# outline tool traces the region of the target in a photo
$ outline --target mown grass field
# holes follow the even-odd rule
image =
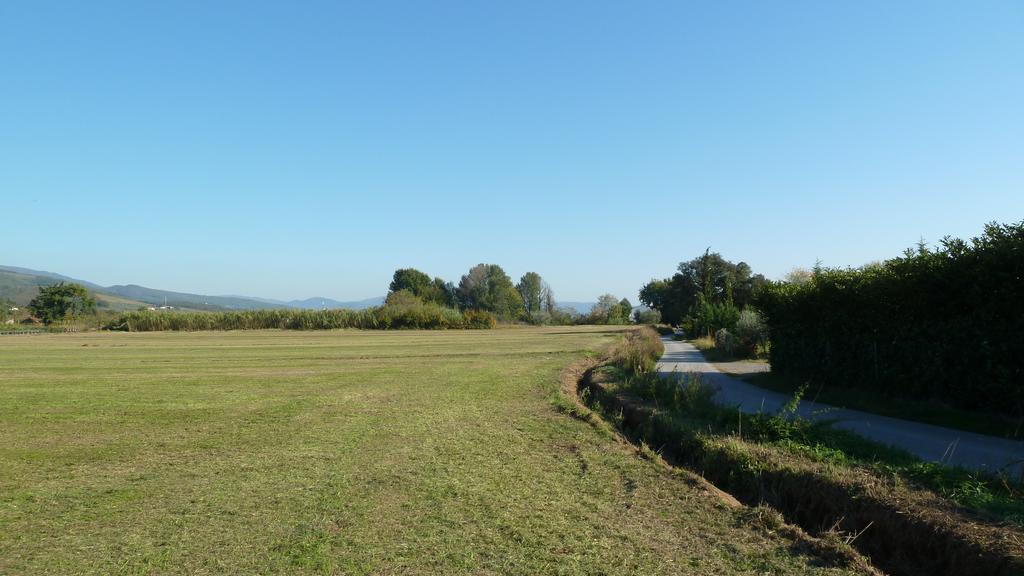
[[[59,573],[300,573],[804,574],[843,573],[799,552],[791,541],[748,524],[749,514],[729,507],[594,427],[557,411],[551,404],[562,368],[616,340],[616,332],[594,327],[444,332],[256,332],[43,334],[0,338],[0,574]]]

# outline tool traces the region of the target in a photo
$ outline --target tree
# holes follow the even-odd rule
[[[634,322],[638,324],[643,324],[652,325],[659,324],[661,320],[661,315],[657,310],[651,309],[639,309],[634,312],[633,317]]]
[[[640,301],[651,309],[658,310],[663,321],[672,324],[679,324],[697,302],[698,289],[690,276],[677,273],[673,277],[661,280],[652,280],[640,289]]]
[[[761,274],[753,274],[750,266],[744,262],[735,263],[725,260],[719,253],[711,253],[709,248],[703,255],[689,261],[680,263],[676,273],[670,278],[659,280],[653,279],[640,289],[640,299],[645,305],[660,312],[664,321],[675,324],[692,315],[702,298],[708,304],[731,302],[741,310],[752,301],[754,293],[768,282]]]
[[[438,276],[433,279],[432,300],[444,306],[455,308],[457,306],[456,293],[456,288],[451,282],[447,282]]]
[[[396,269],[389,287],[389,294],[406,291],[426,302],[431,302],[446,306],[455,306],[454,294],[455,290],[451,283],[447,283],[442,279],[436,276],[433,280],[425,273],[413,268]]]
[[[599,296],[596,304],[592,307],[591,312],[592,314],[600,316],[606,316],[618,307],[619,301],[613,294],[604,294]]]
[[[597,303],[593,306],[589,315],[588,322],[595,324],[625,324],[630,322],[630,318],[632,306],[627,299],[617,300],[615,296],[611,294],[604,294],[599,297]]]
[[[542,300],[543,310],[550,315],[555,315],[557,311],[557,303],[554,296],[553,291],[546,282],[543,284],[542,295]]]
[[[32,314],[47,324],[88,314],[93,313],[96,307],[95,299],[90,295],[86,288],[78,284],[61,282],[52,285],[40,287],[38,295],[29,303],[28,307]]]
[[[419,296],[432,285],[430,277],[425,273],[413,268],[406,268],[396,270],[393,275],[393,279],[389,287],[389,292],[398,292],[402,290],[407,290],[413,294]]]
[[[640,289],[639,294],[640,301],[649,308],[657,310],[664,308],[669,297],[670,285],[670,280],[664,280],[652,279]]]
[[[812,272],[804,268],[796,267],[786,273],[783,281],[790,284],[801,285],[805,284],[811,280],[813,276]]]
[[[489,290],[489,272],[488,265],[484,264],[480,264],[470,269],[468,273],[462,276],[457,288],[457,299],[460,307],[464,309],[485,309],[487,299]]]
[[[478,309],[492,312],[502,320],[509,321],[520,318],[525,310],[522,298],[509,277],[500,266],[493,264],[479,264],[469,270],[467,274],[462,276],[457,291],[457,296],[460,306],[465,309]]]
[[[516,288],[521,297],[527,313],[534,314],[541,312],[543,301],[544,283],[540,275],[535,272],[526,272],[521,278]]]
[[[633,306],[625,297],[618,302],[618,308],[616,312],[618,321],[616,323],[626,324],[630,322]]]

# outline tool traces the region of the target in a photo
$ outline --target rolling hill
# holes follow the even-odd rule
[[[132,284],[126,285],[102,286],[95,283],[70,277],[57,273],[10,266],[0,266],[0,300],[9,300],[20,306],[26,305],[37,293],[40,286],[51,284],[58,281],[73,282],[83,285],[96,295],[101,307],[117,310],[132,309],[144,306],[160,306],[165,305],[194,310],[232,310],[278,308],[288,308],[292,306],[285,302],[235,296],[213,296],[160,290]]]
[[[290,301],[235,295],[206,295],[160,290],[133,284],[106,286],[56,273],[12,266],[0,266],[0,301],[8,300],[19,306],[24,306],[37,294],[39,287],[61,281],[78,283],[84,286],[96,295],[99,305],[110,310],[127,310],[147,306],[161,306],[166,305],[181,309],[219,311],[234,310],[295,308],[304,309],[332,309],[345,308],[359,310],[383,304],[384,296],[355,301],[341,301],[324,297],[316,297]],[[594,302],[559,302],[559,306],[571,308],[582,314],[589,312]]]

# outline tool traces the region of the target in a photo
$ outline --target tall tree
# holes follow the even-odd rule
[[[613,294],[604,294],[599,297],[597,302],[592,308],[589,317],[589,322],[597,324],[627,324],[630,320],[630,314],[632,307],[627,299],[618,300]]]
[[[521,277],[516,287],[523,301],[527,313],[533,314],[541,312],[543,303],[544,285],[542,277],[535,272],[528,272]]]
[[[456,288],[451,282],[447,282],[439,277],[435,277],[433,281],[433,288],[432,293],[434,300],[445,306],[452,307],[457,307],[456,292]]]
[[[542,289],[542,303],[544,312],[551,314],[555,314],[557,311],[557,303],[553,291],[549,285],[545,282]]]
[[[488,293],[489,293],[489,272],[488,265],[484,264],[480,264],[470,269],[467,274],[462,276],[457,288],[457,297],[460,307],[464,309],[486,309]]]
[[[632,310],[633,306],[627,298],[622,298],[618,304],[618,318],[621,322],[623,324],[629,323],[632,315]]]
[[[462,276],[457,291],[459,303],[463,308],[484,310],[492,312],[501,319],[507,321],[518,319],[525,310],[522,298],[509,277],[500,266],[493,264],[480,264],[470,269],[467,274]]]
[[[94,313],[96,305],[95,299],[91,296],[86,288],[78,284],[59,282],[52,285],[40,287],[38,295],[32,299],[28,306],[29,310],[37,317],[47,324],[84,315]]]
[[[406,291],[426,302],[431,302],[446,306],[455,306],[455,301],[454,295],[455,287],[437,276],[433,280],[425,273],[413,268],[396,269],[389,287],[389,294]]]
[[[403,268],[395,271],[393,275],[393,279],[389,286],[389,292],[398,292],[402,290],[406,290],[413,294],[422,298],[424,294],[432,285],[431,278],[425,273],[414,268]]]
[[[680,263],[676,273],[670,278],[649,281],[640,291],[641,302],[651,308],[660,311],[663,321],[675,324],[690,314],[700,302],[701,296],[709,305],[731,301],[740,309],[751,303],[754,293],[768,281],[760,274],[753,275],[749,265],[744,262],[734,263],[725,259],[719,254],[707,250],[704,254],[689,261]]]

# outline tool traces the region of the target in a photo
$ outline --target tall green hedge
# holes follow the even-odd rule
[[[922,246],[898,258],[859,269],[818,269],[810,281],[801,285],[777,283],[765,287],[757,296],[757,305],[765,314],[772,341],[770,354],[773,371],[832,386],[865,388],[889,396],[938,400],[960,408],[993,411],[1024,417],[1024,222],[1009,225],[989,224],[982,235],[969,241],[945,238],[938,249],[930,250]]]

